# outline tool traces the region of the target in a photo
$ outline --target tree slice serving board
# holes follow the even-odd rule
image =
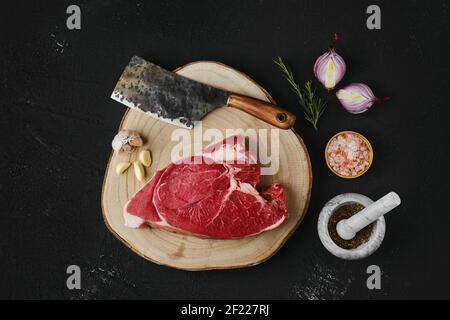
[[[240,239],[224,240],[207,239],[172,233],[148,227],[136,229],[125,227],[122,211],[125,204],[144,183],[136,180],[132,166],[125,174],[118,176],[115,172],[115,166],[122,161],[128,161],[129,156],[112,153],[105,174],[102,193],[102,209],[105,222],[109,230],[130,249],[144,258],[156,263],[180,269],[196,271],[201,270],[239,268],[258,264],[268,259],[278,251],[300,224],[308,208],[312,182],[311,164],[307,150],[301,138],[292,130],[283,130],[279,129],[279,147],[280,157],[278,173],[272,176],[261,176],[261,182],[258,187],[267,185],[277,181],[282,183],[285,189],[289,217],[277,228],[257,235]],[[185,130],[193,135],[195,130],[182,129],[150,117],[141,112],[129,109],[124,115],[119,130],[128,129],[138,131],[144,140],[144,148],[151,150],[153,164],[146,171],[147,182],[156,171],[163,168],[169,164],[172,147],[178,143],[171,141],[171,133],[175,130]],[[218,62],[201,61],[191,63],[179,68],[175,72],[186,77],[230,91],[273,102],[269,94],[255,82],[243,73]],[[223,107],[216,110],[206,116],[202,121],[203,131],[209,128],[221,129],[225,137],[225,129],[237,128],[276,129],[270,125],[234,108]],[[136,154],[132,154],[131,160],[136,159]]]

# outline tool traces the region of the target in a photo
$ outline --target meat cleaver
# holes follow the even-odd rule
[[[187,78],[166,70],[135,55],[123,72],[112,94],[111,98],[129,107],[142,111],[151,116],[166,122],[186,128],[192,129],[196,121],[200,120],[211,111],[224,106],[232,107],[241,110],[281,129],[289,129],[295,124],[295,115],[277,106],[267,102],[241,95],[219,89]]]

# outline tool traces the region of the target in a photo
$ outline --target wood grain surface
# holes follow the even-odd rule
[[[124,205],[137,190],[143,186],[144,182],[139,182],[135,177],[132,170],[128,170],[124,175],[117,176],[114,169],[119,162],[127,160],[129,156],[112,154],[105,175],[102,194],[102,204],[104,219],[111,232],[127,246],[142,257],[159,264],[186,270],[200,270],[238,268],[258,264],[270,258],[287,240],[298,227],[308,208],[312,182],[312,173],[308,152],[300,137],[292,130],[279,130],[279,171],[273,176],[261,176],[260,186],[268,185],[276,181],[281,182],[286,190],[287,205],[289,217],[281,226],[258,235],[240,239],[226,240],[204,239],[191,236],[176,234],[148,227],[133,229],[124,226],[122,211]],[[174,130],[185,130],[192,135],[201,128],[197,126],[192,130],[182,129],[152,118],[138,111],[128,110],[124,116],[119,129],[129,129],[138,131],[145,140],[144,148],[151,150],[153,162],[147,173],[147,182],[157,169],[162,169],[170,163],[171,150],[177,142],[171,141],[171,135]],[[218,62],[201,61],[188,64],[176,70],[177,73],[195,80],[228,90],[267,101],[274,102],[267,92],[246,75]],[[237,109],[225,107],[216,110],[205,117],[202,122],[203,131],[209,128],[219,128],[224,134],[226,129],[278,129]]]

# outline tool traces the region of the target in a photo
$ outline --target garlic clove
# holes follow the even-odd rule
[[[145,167],[149,167],[150,166],[152,161],[150,151],[148,150],[142,150],[139,154],[138,158],[139,160]]]
[[[121,162],[117,164],[116,169],[116,174],[119,175],[123,174],[131,165],[131,163],[129,162]]]
[[[142,165],[139,161],[135,161],[133,162],[134,172],[136,177],[140,182],[144,181],[145,177],[145,173],[144,169]]]

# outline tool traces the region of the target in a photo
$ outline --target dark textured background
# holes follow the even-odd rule
[[[370,31],[365,26],[367,6],[374,1],[140,1],[97,0],[93,1],[73,1],[82,9],[82,30],[69,32],[65,27],[67,1],[48,1],[2,4],[0,24],[0,104],[1,116],[0,197],[2,205],[0,220],[0,298],[286,298],[290,299],[317,298],[450,298],[450,213],[448,207],[448,147],[449,5],[447,1],[375,1],[382,8],[382,30]],[[298,115],[297,129],[307,144],[313,164],[314,181],[310,209],[299,229],[273,258],[259,266],[238,270],[190,273],[156,265],[135,255],[110,234],[103,223],[100,205],[101,186],[111,142],[126,108],[108,98],[121,72],[134,53],[171,69],[192,61],[204,59],[221,61],[245,72],[267,89],[279,103]],[[403,198],[403,205],[387,216],[387,233],[381,248],[368,259],[351,262],[336,259],[322,247],[316,231],[317,214],[328,199],[342,192],[359,192],[375,199],[393,189]],[[316,133],[304,119],[294,97],[271,60],[278,54],[286,58],[300,81],[311,79],[314,60],[327,49],[330,35],[338,30],[343,38],[337,49],[349,66],[341,85],[357,80],[369,84],[378,95],[390,95],[392,100],[359,116],[346,113],[331,93],[328,107]],[[348,181],[333,176],[324,165],[323,148],[332,134],[345,129],[356,130],[366,135],[375,149],[374,165],[363,177]],[[369,291],[366,287],[366,267],[375,263],[382,268],[382,291]],[[82,290],[69,291],[66,287],[66,266],[77,263],[82,269]]]

